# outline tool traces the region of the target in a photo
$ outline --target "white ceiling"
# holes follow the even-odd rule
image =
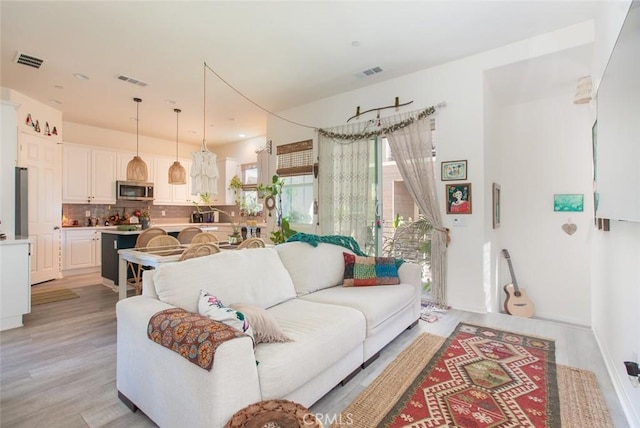
[[[203,75],[205,62],[242,93],[271,111],[278,111],[396,77],[594,18],[599,8],[597,2],[540,0],[536,1],[319,1],[214,1],[202,2],[180,1],[0,1],[1,26],[1,84],[62,111],[64,121],[135,133],[136,104],[131,99],[140,96],[140,134],[175,141],[176,123],[174,108],[180,108],[180,141],[199,144],[203,137]],[[227,87],[211,73],[207,73],[206,116],[206,139],[209,144],[221,144],[266,134],[266,114]],[[39,69],[13,63],[18,51],[46,60]],[[114,78],[118,73],[149,83],[143,88]],[[371,77],[362,77],[359,72],[379,65],[384,71]],[[88,76],[89,80],[75,79],[74,72]]]

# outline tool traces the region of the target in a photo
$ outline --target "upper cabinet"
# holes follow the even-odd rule
[[[91,203],[114,204],[116,200],[115,178],[116,174],[116,155],[114,151],[98,149],[88,146],[65,143],[63,147],[63,177],[62,184],[63,192],[62,203]]]
[[[234,175],[241,177],[240,166],[237,160],[232,158],[222,158],[217,160],[218,174],[218,181],[217,186],[218,190],[218,194],[213,196],[213,202],[217,205],[234,205],[236,202],[234,192],[229,189],[229,184]]]
[[[154,157],[155,167],[155,172],[153,177],[154,187],[154,204],[159,205],[191,205],[192,201],[196,201],[199,199],[197,195],[191,195],[191,180],[190,173],[191,161],[186,159],[180,159],[180,163],[187,170],[186,184],[182,185],[174,185],[168,183],[168,172],[170,167],[176,158]]]

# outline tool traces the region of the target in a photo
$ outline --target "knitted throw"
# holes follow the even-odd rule
[[[326,243],[341,246],[350,250],[357,256],[369,256],[364,252],[363,252],[355,239],[349,236],[335,235],[320,235],[310,234],[299,232],[288,238],[286,242],[300,241],[305,242],[315,247],[317,247],[319,243]],[[400,267],[405,260],[396,258],[395,260],[396,268]]]

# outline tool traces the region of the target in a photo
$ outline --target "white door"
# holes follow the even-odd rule
[[[35,284],[49,280],[59,278],[61,269],[60,262],[61,187],[61,144],[53,139],[40,137],[21,132],[19,160],[20,166],[28,168],[28,217],[29,237],[33,243],[31,259],[31,283]]]

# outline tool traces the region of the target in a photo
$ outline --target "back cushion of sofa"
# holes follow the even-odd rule
[[[265,309],[295,297],[296,295],[292,280],[273,247],[232,251],[225,251],[213,255],[172,263],[163,264],[156,270],[154,281],[159,300],[192,312],[197,312],[200,290],[204,290],[219,298],[226,306],[237,303],[243,303],[261,307]]]
[[[344,273],[344,263],[343,252],[352,253],[351,251],[341,246],[325,243],[321,243],[316,247],[304,242],[297,241],[276,245],[276,249],[284,266],[288,271],[292,279],[297,295],[301,296],[319,290],[342,284]]]

